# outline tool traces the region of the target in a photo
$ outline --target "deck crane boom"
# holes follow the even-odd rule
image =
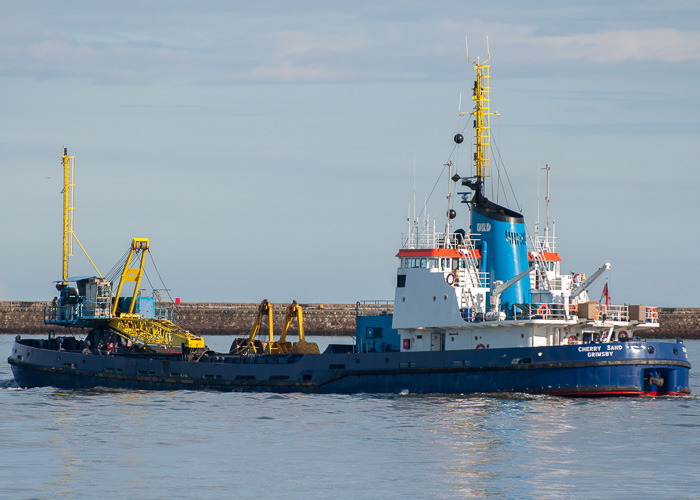
[[[606,263],[599,268],[596,272],[587,279],[583,281],[584,282],[571,292],[570,300],[575,298],[589,288],[603,272],[610,269],[611,265],[610,263]]]

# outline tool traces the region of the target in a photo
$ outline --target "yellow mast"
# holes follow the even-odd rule
[[[67,284],[68,280],[69,262],[69,257],[73,255],[73,216],[74,212],[75,162],[75,157],[67,155],[67,148],[64,148],[64,152],[62,158],[62,163],[64,171],[63,204],[63,243],[62,266],[62,280],[63,284]]]
[[[490,66],[487,64],[490,58],[490,53],[484,62],[480,63],[478,57],[475,63],[469,59],[467,42],[467,51],[466,58],[472,64],[476,74],[476,79],[474,83],[472,99],[476,102],[473,112],[459,112],[460,115],[470,115],[474,116],[474,125],[476,142],[475,145],[474,162],[476,169],[477,182],[481,185],[484,178],[490,176],[490,117],[492,113],[490,111]]]

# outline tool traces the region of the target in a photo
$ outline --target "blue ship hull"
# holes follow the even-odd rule
[[[640,395],[689,395],[689,364],[683,342],[635,341],[598,344],[546,347],[424,352],[354,353],[332,353],[333,346],[323,354],[283,354],[248,357],[220,354],[206,356],[198,361],[188,361],[178,354],[148,355],[120,354],[107,356],[53,349],[40,340],[16,340],[9,360],[17,383],[23,388],[49,386],[67,389],[102,387],[133,390],[206,390],[251,392],[349,394],[360,393],[393,394],[457,394],[514,392],[571,396]]]

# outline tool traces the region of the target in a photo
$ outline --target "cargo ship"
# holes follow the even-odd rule
[[[556,250],[553,224],[528,236],[522,214],[487,198],[484,186],[491,173],[490,94],[489,59],[470,61],[477,76],[471,94],[475,106],[467,114],[475,132],[471,175],[452,174],[453,161],[445,163],[450,178],[444,229],[412,218],[399,250],[394,305],[376,314],[358,308],[356,345],[330,345],[322,352],[304,336],[301,306],[293,302],[288,308],[283,330],[276,341],[273,332],[271,304],[263,300],[249,335],[234,339],[228,353],[211,351],[202,338],[177,326],[171,308],[158,307],[162,302],[139,292],[149,240],[135,237],[116,274],[71,280],[67,271],[72,239],[72,196],[74,185],[74,160],[64,149],[64,207],[63,274],[56,286],[60,294],[43,314],[48,327],[82,328],[84,335],[48,333],[44,339],[16,339],[8,360],[19,387],[50,386],[67,389],[102,387],[132,390],[198,390],[321,393],[433,394],[520,393],[572,396],[674,396],[690,394],[688,355],[683,341],[650,341],[659,322],[654,306],[611,304],[606,281],[600,300],[590,300],[591,287],[611,268],[608,262],[590,274],[561,272],[561,258]],[[468,215],[460,225],[454,202],[459,198]],[[298,322],[298,342],[287,341],[292,322]],[[454,138],[456,151],[465,140],[460,132]],[[135,284],[132,295],[126,294],[129,282]]]

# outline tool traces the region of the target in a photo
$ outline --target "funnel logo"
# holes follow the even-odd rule
[[[491,229],[491,224],[489,223],[477,223],[477,232],[482,233],[489,232]]]
[[[524,245],[525,243],[525,235],[521,233],[517,233],[506,230],[505,235],[506,241],[510,244],[515,246]]]

